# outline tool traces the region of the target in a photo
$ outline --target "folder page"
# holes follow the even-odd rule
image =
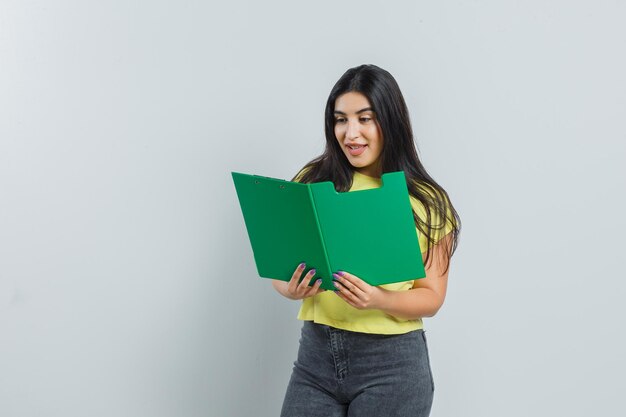
[[[316,267],[316,274],[312,281],[320,277],[324,278],[325,288],[330,289],[332,284],[329,268],[310,192],[309,185],[261,176],[232,172],[233,178],[258,272],[261,277],[278,279],[288,281],[299,263],[305,261],[307,265],[306,271]]]
[[[330,265],[332,271],[342,270],[352,273],[372,285],[377,285],[423,278],[425,274],[404,173],[403,171],[383,174],[381,188],[338,193],[331,182],[314,183],[310,185],[319,222]]]

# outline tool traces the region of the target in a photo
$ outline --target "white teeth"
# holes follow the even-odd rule
[[[365,145],[360,145],[356,146],[349,146],[350,148],[354,150],[354,149],[358,149],[364,146]]]

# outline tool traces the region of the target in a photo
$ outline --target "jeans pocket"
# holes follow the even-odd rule
[[[426,366],[427,366],[430,379],[431,387],[433,391],[433,393],[435,388],[434,385],[434,380],[430,363],[428,347],[426,338],[425,334],[425,330],[424,332],[423,329],[421,333],[424,344],[425,358],[426,362]]]

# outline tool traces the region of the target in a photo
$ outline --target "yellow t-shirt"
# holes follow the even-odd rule
[[[408,320],[397,318],[380,310],[360,310],[351,306],[332,291],[325,291],[315,296],[304,299],[298,315],[298,319],[311,321],[350,331],[366,333],[385,334],[400,334],[423,328],[422,319]],[[380,187],[382,183],[381,179],[367,176],[354,170],[353,183],[349,192]],[[403,291],[410,290],[413,286],[414,280],[382,285],[380,286],[388,290]],[[422,204],[410,195],[412,208],[421,219],[425,219],[425,210]],[[427,250],[428,243],[425,237],[418,233],[419,244],[423,253]],[[447,224],[445,230],[438,235],[442,237],[453,228]]]

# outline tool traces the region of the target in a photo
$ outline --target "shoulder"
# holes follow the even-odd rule
[[[310,165],[305,165],[304,167],[300,169],[296,175],[295,175],[291,181],[296,182],[300,182],[304,175],[309,172],[312,168],[312,166]]]
[[[413,183],[415,191],[419,194],[419,198],[412,194],[409,195],[412,207],[418,214],[425,213],[430,209],[444,208],[450,205],[448,198],[436,188],[426,183],[415,181]]]
[[[420,198],[418,198],[413,195],[409,195],[411,205],[420,222],[429,229],[436,242],[456,228],[456,223],[452,206],[447,194],[428,184],[420,183],[416,183],[416,187]]]

